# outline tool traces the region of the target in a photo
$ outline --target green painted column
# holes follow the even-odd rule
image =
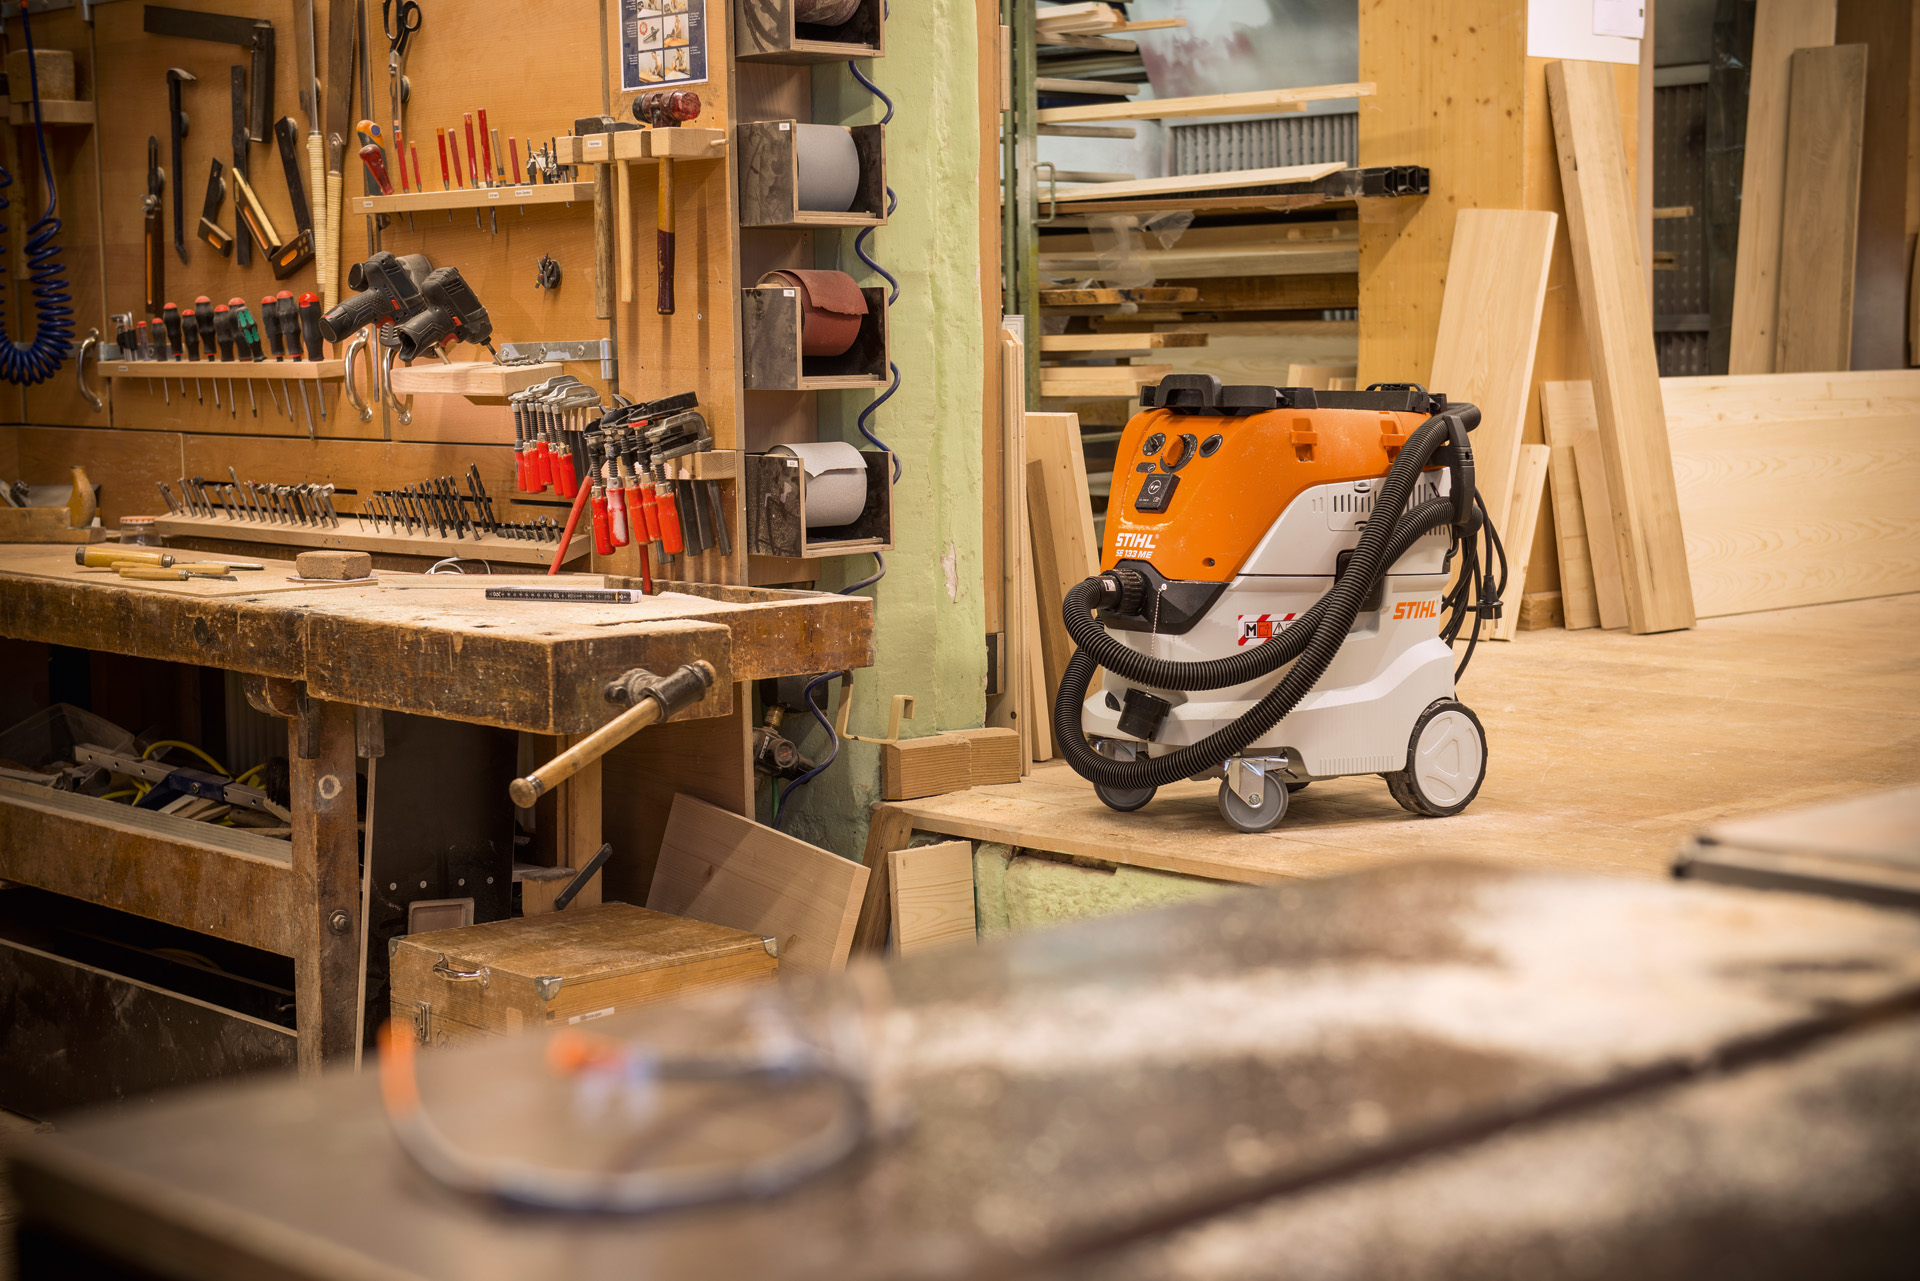
[[[899,280],[900,296],[889,312],[892,360],[899,366],[900,388],[869,420],[871,429],[897,453],[903,469],[893,493],[894,541],[884,580],[862,591],[875,600],[876,666],[856,673],[851,730],[883,736],[891,697],[902,692],[916,698],[917,719],[902,728],[907,737],[983,724],[986,666],[982,544],[982,270],[998,277],[998,263],[980,263],[979,200],[995,196],[979,189],[978,59],[974,0],[912,0],[891,11],[885,58],[857,64],[896,105],[885,139],[888,180],[899,201],[891,219],[867,238],[868,253]],[[869,806],[879,798],[879,747],[843,742],[835,765],[795,794],[786,830],[844,855],[860,858],[866,839]],[[859,125],[881,120],[886,110],[839,62],[814,67],[815,121]],[[865,392],[821,394],[820,435],[869,447],[856,430],[856,416],[875,396]],[[864,285],[886,284],[856,258],[852,231],[817,234],[816,263],[850,272]],[[874,560],[862,555],[831,563],[818,586],[832,591],[871,575]],[[818,760],[827,750],[827,735],[814,726],[801,734],[789,720],[804,753]]]

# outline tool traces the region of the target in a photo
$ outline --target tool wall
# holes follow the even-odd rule
[[[312,0],[313,53],[297,35],[308,5],[291,0],[178,0],[198,21],[200,38],[150,33],[152,5],[112,0],[30,16],[34,47],[74,54],[77,107],[14,106],[5,139],[8,336],[30,342],[37,326],[25,240],[46,203],[39,137],[58,193],[58,245],[77,351],[92,330],[108,348],[88,348],[79,375],[73,355],[44,383],[1,388],[0,475],[55,484],[78,462],[100,486],[101,519],[166,512],[158,485],[186,477],[329,486],[342,513],[381,512],[377,492],[475,471],[502,522],[557,529],[573,504],[556,486],[522,488],[511,393],[564,373],[585,388],[582,427],[619,395],[636,405],[691,394],[712,443],[667,465],[716,507],[708,550],[648,564],[656,576],[726,582],[811,582],[819,559],[890,547],[889,456],[867,444],[854,458],[798,447],[851,438],[867,396],[832,396],[823,422],[820,391],[884,391],[892,380],[881,282],[814,272],[816,259],[844,260],[836,240],[885,223],[885,128],[812,129],[813,76],[841,76],[884,51],[883,0],[607,0],[565,5],[503,0],[481,15],[451,0],[387,6],[418,20],[403,49],[402,147],[393,146],[392,55],[381,4]],[[276,369],[272,341],[280,295],[350,298],[349,269],[380,251],[457,269],[491,322],[492,350],[465,342],[379,377],[379,346],[342,368],[348,338],[323,344],[322,361]],[[265,362],[176,361],[168,379],[129,361],[114,315],[148,318],[148,225],[157,159],[164,302],[245,300]],[[346,119],[338,216],[314,222],[316,259],[278,277],[264,248],[214,244],[264,220],[278,241],[293,242],[301,229],[276,123],[310,205],[316,193],[308,137]],[[334,536],[388,557],[433,555],[444,536],[412,546],[413,530],[351,516]],[[234,19],[271,24],[275,40],[272,101],[255,108],[253,51],[220,39]],[[609,554],[578,555],[568,567],[640,575],[643,541],[632,538]],[[650,89],[698,95],[671,116],[636,122],[633,105]],[[363,120],[377,121],[388,195],[360,159]],[[362,17],[346,91],[330,30]],[[674,227],[671,315],[659,279],[663,208]],[[240,218],[236,158],[242,157],[256,212]],[[2,39],[9,54],[26,48],[24,24],[9,15]],[[170,89],[188,119],[174,164]],[[309,103],[298,93],[309,55],[320,85]],[[234,304],[235,345],[245,352],[245,323]],[[235,143],[264,117],[265,138]],[[79,113],[92,123],[46,124]]]

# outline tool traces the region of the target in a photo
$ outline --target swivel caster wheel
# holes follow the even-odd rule
[[[1094,789],[1098,798],[1110,808],[1120,812],[1136,811],[1152,801],[1157,793],[1157,786],[1131,788],[1115,787],[1094,783]],[[1139,748],[1131,742],[1117,742],[1109,740],[1097,744],[1095,750],[1101,754],[1117,761],[1133,761],[1139,758]]]
[[[1483,727],[1471,709],[1452,699],[1435,700],[1419,717],[1412,732],[1406,768],[1384,775],[1391,795],[1405,810],[1427,817],[1447,817],[1460,813],[1473,801],[1485,777],[1487,750]]]
[[[1249,804],[1224,779],[1219,786],[1218,805],[1222,816],[1228,824],[1243,833],[1258,833],[1270,830],[1280,822],[1285,814],[1290,790],[1279,779],[1268,777],[1260,786],[1258,804]]]
[[[1121,812],[1131,812],[1142,808],[1157,795],[1157,787],[1131,788],[1112,788],[1096,783],[1094,789],[1099,799],[1111,809]]]

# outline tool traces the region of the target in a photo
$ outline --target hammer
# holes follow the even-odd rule
[[[614,253],[616,228],[621,229],[623,245],[630,216],[624,196],[625,164],[620,164],[618,171],[623,197],[617,202],[608,180],[615,175],[609,170],[613,159],[614,139],[608,138],[605,161],[596,161],[594,208],[595,316],[600,319],[611,319],[614,307],[612,283],[616,271]],[[633,131],[637,126],[605,115],[576,118],[572,131],[577,136]]]
[[[668,154],[657,154],[659,165],[657,223],[658,296],[656,311],[662,315],[674,315],[675,216],[673,159]],[[634,100],[631,108],[636,119],[653,128],[677,128],[683,121],[695,118],[701,111],[701,101],[696,93],[683,90],[646,92]]]

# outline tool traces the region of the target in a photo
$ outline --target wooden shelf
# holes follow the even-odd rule
[[[589,181],[547,185],[458,188],[448,190],[402,193],[386,196],[353,196],[346,202],[349,213],[382,214],[489,207],[592,203],[594,184]]]
[[[504,365],[481,361],[446,364],[423,362],[408,366],[396,364],[391,371],[391,389],[396,396],[433,395],[460,395],[476,401],[504,401],[512,394],[548,380],[563,372],[563,364],[552,361],[520,365]]]
[[[879,125],[852,126],[849,131],[859,159],[859,182],[848,212],[805,211],[798,207],[797,121],[788,120],[746,122],[738,126],[741,225],[746,228],[803,230],[819,228],[884,226],[886,221],[886,178],[884,156],[884,128]]]
[[[722,129],[681,126],[672,128],[636,128],[608,134],[568,135],[556,140],[561,163],[577,165],[619,162],[643,163],[665,159],[692,161],[720,159],[728,153],[727,135]]]
[[[884,0],[862,0],[848,21],[832,28],[795,23],[794,0],[738,0],[735,10],[736,61],[805,64],[874,58],[884,56]]]
[[[478,533],[465,539],[399,532],[362,533],[358,516],[341,511],[339,527],[291,525],[215,517],[160,516],[154,520],[155,532],[167,537],[186,537],[301,547],[317,550],[343,550],[437,558],[456,556],[497,562],[548,566],[559,543],[513,539]],[[590,531],[576,534],[564,559],[572,560],[591,549]],[[495,500],[503,516],[508,515],[506,498]]]
[[[880,450],[861,450],[866,469],[867,498],[862,513],[853,525],[828,529],[809,528],[807,522],[805,466],[795,457],[769,454],[746,456],[745,473],[748,492],[747,549],[751,555],[791,560],[814,559],[892,549],[892,455]]]
[[[49,101],[43,100],[41,104],[41,119],[46,126],[93,126],[96,122],[96,105],[89,100]],[[9,124],[16,126],[31,127],[34,123],[32,103],[8,103]]]
[[[203,361],[160,361],[156,360],[102,361],[99,369],[105,377],[127,379],[142,378],[216,378],[226,380],[270,381],[325,381],[344,378],[344,360],[300,361]]]

